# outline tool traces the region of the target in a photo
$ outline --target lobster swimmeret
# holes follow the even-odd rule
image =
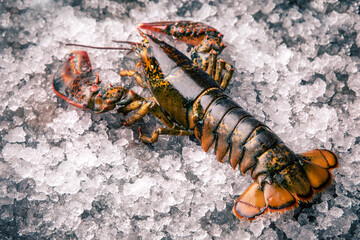
[[[138,54],[139,60],[135,70],[122,70],[119,75],[133,77],[141,86],[149,89],[154,97],[144,98],[121,86],[103,86],[97,75],[93,73],[88,55],[83,51],[75,51],[71,53],[60,72],[54,76],[53,87],[56,94],[75,106],[98,113],[106,112],[118,106],[118,111],[125,114],[135,110],[137,111],[122,124],[126,126],[132,125],[149,113],[160,119],[167,127],[155,130],[151,137],[143,135],[140,128],[140,140],[149,143],[156,142],[159,135],[195,135],[206,152],[213,146],[218,160],[222,162],[229,162],[234,170],[238,165],[242,174],[250,170],[254,181],[241,196],[236,199],[233,209],[234,214],[239,218],[253,219],[267,211],[274,212],[282,212],[295,207],[302,201],[310,201],[316,193],[322,190],[331,183],[332,177],[329,170],[337,167],[337,156],[331,151],[318,149],[297,155],[285,145],[281,139],[266,126],[245,111],[224,92],[233,73],[233,67],[217,57],[225,46],[222,42],[222,35],[215,29],[202,23],[184,22],[163,22],[140,24],[139,31],[143,38],[141,42],[122,42],[130,45],[132,51]],[[190,59],[169,44],[159,40],[149,33],[143,33],[140,29],[167,34],[177,39],[193,46]]]

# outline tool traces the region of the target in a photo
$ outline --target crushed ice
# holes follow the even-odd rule
[[[360,175],[358,171],[360,162],[360,82],[359,78],[360,34],[359,4],[355,1],[244,1],[187,2],[183,1],[56,1],[6,1],[1,3],[0,18],[1,29],[0,52],[1,103],[0,108],[0,238],[11,239],[66,238],[73,239],[185,239],[292,239],[359,238]],[[251,182],[249,176],[244,177],[227,165],[218,163],[212,151],[205,153],[201,147],[186,137],[163,137],[153,147],[142,144],[138,139],[137,128],[122,128],[119,123],[123,117],[114,112],[98,116],[75,108],[56,98],[51,86],[52,76],[59,67],[60,60],[73,49],[63,46],[67,42],[106,46],[113,45],[112,40],[140,40],[136,27],[141,22],[185,19],[207,22],[225,35],[224,40],[228,47],[221,56],[235,66],[236,74],[229,87],[229,94],[247,110],[267,124],[297,153],[315,148],[331,148],[340,156],[340,166],[334,173],[334,184],[315,200],[314,204],[285,214],[269,214],[251,223],[238,221],[231,213],[233,199],[244,191]],[[136,57],[119,52],[88,50],[93,66],[103,81],[114,84],[118,82],[145,96],[144,90],[129,79],[119,79],[118,72],[122,69],[134,68]],[[159,125],[154,118],[146,118],[144,123],[149,132]]]

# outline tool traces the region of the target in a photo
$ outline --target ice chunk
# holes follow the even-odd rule
[[[351,202],[350,198],[349,198],[345,196],[342,195],[336,198],[336,203],[342,207],[348,208],[351,207]]]
[[[80,188],[80,179],[78,175],[72,165],[68,162],[64,162],[55,170],[57,171],[47,172],[46,179],[46,183],[50,185],[50,186],[54,186],[59,193],[64,193],[73,194],[78,192]]]
[[[286,224],[283,222],[278,222],[277,225],[278,223],[277,227],[283,230],[286,235],[287,238],[296,239],[298,238],[296,237],[300,234],[301,228],[299,223],[292,220],[290,220],[286,222]]]
[[[126,138],[122,138],[120,139],[116,142],[114,143],[117,145],[121,147],[122,146],[126,146],[129,142]]]
[[[276,231],[275,231],[270,228],[265,228],[263,232],[263,234],[261,234],[261,236],[257,239],[270,240],[275,240],[279,239],[278,235],[277,235]]]
[[[184,147],[182,150],[182,154],[184,158],[190,159],[194,161],[199,162],[206,158],[207,154],[201,149],[193,149],[188,147]]]
[[[324,213],[328,212],[328,203],[325,201],[322,202],[316,206],[316,207],[319,212],[323,212]]]
[[[201,20],[203,20],[207,18],[216,14],[217,10],[215,6],[210,6],[210,5],[206,3],[205,2],[196,14],[199,18]]]
[[[24,142],[26,134],[22,127],[17,127],[15,128],[10,130],[7,135],[4,136],[4,140],[8,141],[9,142]]]
[[[150,189],[154,186],[156,182],[155,179],[145,176],[143,177],[138,179],[133,183],[128,183],[124,185],[124,190],[123,190],[125,195],[133,195],[137,197],[137,198],[143,196],[141,197],[149,198],[150,196]]]
[[[98,166],[100,163],[97,157],[92,150],[83,146],[83,148],[72,148],[69,143],[69,150],[66,151],[66,155],[71,165],[72,163],[74,167],[77,166],[82,167],[87,166],[91,167],[94,166]]]
[[[352,74],[349,76],[348,85],[353,91],[359,93],[360,91],[360,80],[359,82],[360,77],[360,73],[355,73],[357,74]]]
[[[252,231],[255,237],[259,237],[261,234],[265,226],[264,225],[262,220],[257,220],[259,221],[254,221],[250,226],[250,231]]]
[[[332,207],[329,212],[329,214],[335,217],[336,218],[338,218],[342,216],[344,212],[343,211],[341,208],[336,207]]]
[[[317,239],[316,235],[315,235],[313,230],[305,227],[306,228],[302,228],[299,235],[298,235],[296,239],[302,240],[301,239],[315,240]]]

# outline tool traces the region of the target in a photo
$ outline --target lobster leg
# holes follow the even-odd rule
[[[188,136],[193,134],[193,132],[189,130],[186,130],[174,128],[159,128],[153,132],[152,136],[150,137],[145,136],[142,132],[141,129],[142,128],[139,128],[140,136],[140,138],[143,142],[148,143],[152,143],[157,142],[159,135],[173,135],[184,136]]]
[[[161,108],[156,102],[154,98],[145,98],[147,99],[137,100],[129,103],[125,106],[117,110],[125,115],[134,110],[138,111],[131,117],[121,124],[127,126],[131,126],[135,123],[141,119],[148,113],[150,113],[161,120],[168,128],[159,128],[153,132],[152,136],[148,137],[142,134],[141,128],[139,128],[140,138],[143,142],[148,143],[153,143],[157,141],[159,135],[175,135],[186,136],[194,134],[192,131],[186,130],[180,127],[175,125],[172,121],[170,121]],[[140,96],[137,95],[134,99],[138,99]]]
[[[161,120],[165,125],[166,127],[170,128],[174,128],[175,125],[174,122],[169,119],[163,110],[158,104],[154,104],[150,109],[150,111],[149,112],[154,116]],[[155,103],[157,103],[156,102],[155,98],[152,98]]]
[[[149,107],[152,103],[151,102],[141,101],[137,101],[131,103],[125,107],[118,110],[118,112],[124,113],[125,116],[128,112],[135,110],[137,110],[137,112],[123,122],[122,121],[122,125],[127,126],[131,126],[144,117],[148,112]]]
[[[122,77],[126,76],[131,77],[133,77],[140,86],[144,88],[147,88],[146,82],[145,84],[140,74],[137,72],[133,70],[123,70],[121,71],[120,72],[120,76]]]
[[[135,123],[141,119],[148,113],[150,113],[161,120],[166,126],[170,128],[174,127],[174,123],[170,120],[169,119],[165,113],[161,108],[156,102],[155,98],[143,98],[137,94],[133,93],[133,95],[125,101],[120,104],[124,105],[117,111],[125,115],[132,111],[137,110],[134,114],[134,115],[125,120],[122,124],[122,125],[127,126],[131,126]]]
[[[227,63],[225,63],[225,74],[222,80],[221,79],[220,87],[224,89],[226,89],[232,77],[234,70],[233,66]]]
[[[209,54],[208,61],[202,67],[220,86],[224,91],[227,87],[232,77],[234,70],[233,66],[221,59],[217,59],[217,55],[218,55],[215,51],[211,51]],[[223,76],[222,77],[222,73],[224,70],[225,68],[225,72]]]

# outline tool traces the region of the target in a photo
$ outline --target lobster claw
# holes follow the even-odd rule
[[[91,110],[96,113],[102,113],[114,109],[117,103],[121,101],[124,96],[128,93],[128,89],[118,86],[102,86],[98,75],[93,73],[90,60],[86,51],[74,51],[69,54],[62,68],[54,75],[53,82],[53,90],[58,96],[76,107],[86,110]]]
[[[199,22],[185,21],[164,21],[162,22],[143,23],[139,24],[139,28],[142,29],[169,35],[180,41],[185,42],[185,43],[196,47],[198,52],[209,53],[212,49],[219,53],[226,47],[222,40],[223,35],[214,28],[205,24]]]
[[[223,35],[214,28],[208,25],[199,22],[185,21],[164,21],[162,22],[143,23],[139,24],[139,28],[142,29],[169,35],[178,40],[190,45],[194,46],[191,50],[191,58],[194,64],[204,69],[205,69],[209,62],[209,57],[210,53],[215,54],[220,54],[225,47],[226,47],[222,40]]]
[[[58,96],[76,107],[84,109],[88,109],[88,105],[90,98],[90,92],[91,87],[95,84],[97,77],[93,74],[90,60],[87,53],[84,51],[72,51],[69,55],[65,61],[62,68],[54,75],[53,82],[53,87],[54,91]]]

